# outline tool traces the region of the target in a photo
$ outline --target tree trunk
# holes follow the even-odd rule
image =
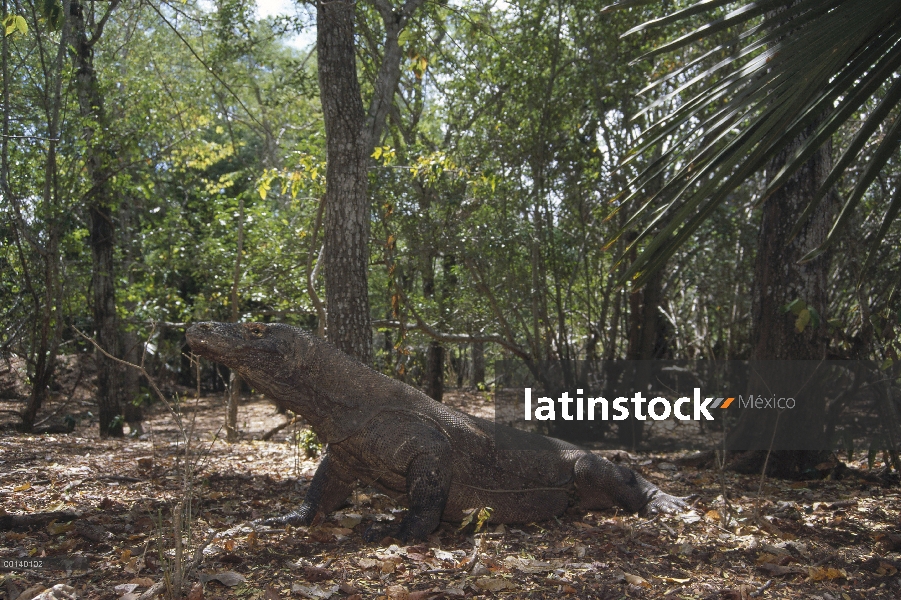
[[[143,417],[142,406],[138,403],[140,396],[140,371],[128,367],[123,373],[122,393],[124,418],[130,429],[130,435],[138,436],[143,433],[142,421]],[[133,331],[126,331],[121,335],[124,359],[133,364],[140,364],[143,346]]]
[[[325,266],[328,339],[340,349],[367,364],[371,362],[371,329],[367,278],[370,224],[367,171],[371,142],[364,133],[365,117],[357,74],[354,41],[355,3],[349,0],[321,0],[317,5],[317,44],[320,90],[326,134],[327,157],[325,235]]]
[[[660,306],[662,291],[662,277],[654,277],[642,288],[632,292],[629,297],[629,303],[627,360],[640,361],[649,361],[659,357],[662,351]],[[642,439],[645,422],[631,416],[627,420],[620,422],[617,428],[617,436],[619,444],[633,449],[637,448]],[[635,371],[637,381],[632,383],[631,389],[637,389],[637,382],[647,380],[650,372],[642,363]]]
[[[485,384],[485,367],[484,342],[473,342],[471,347],[472,361],[472,371],[471,384],[474,389],[478,389]]]
[[[230,299],[231,309],[231,322],[238,322],[240,316],[238,291],[241,277],[241,264],[243,252],[244,232],[244,199],[242,195],[239,200],[238,223],[236,256],[233,274],[233,282]],[[242,380],[235,370],[231,370],[228,392],[228,398],[225,427],[226,431],[226,442],[233,443],[238,441],[237,419],[238,409],[238,403],[242,386]]]
[[[84,121],[85,165],[91,189],[88,193],[90,224],[90,242],[92,258],[92,277],[94,334],[97,344],[111,355],[117,357],[122,357],[117,321],[114,259],[115,241],[114,206],[110,184],[110,154],[104,146],[107,142],[96,134],[107,129],[107,120],[93,62],[93,47],[102,31],[98,28],[89,39],[83,4],[78,0],[73,0],[71,6],[74,40],[74,58],[76,70],[76,92],[81,116]],[[120,401],[124,381],[123,366],[95,351],[95,360],[97,364],[97,393],[100,433],[102,437],[121,437],[123,433],[122,411]],[[113,10],[117,2],[111,5],[108,10]]]
[[[428,396],[437,401],[441,402],[443,397],[444,385],[444,374],[445,350],[441,343],[433,340],[429,344],[427,350],[426,371],[424,385],[424,391]]]
[[[799,216],[831,170],[831,143],[827,143],[764,203],[759,232],[752,293],[752,360],[765,361],[822,360],[826,356],[825,313],[829,297],[829,252],[803,264],[798,264],[799,259],[824,241],[834,218],[835,198],[831,192],[793,240],[785,243]],[[815,394],[819,401],[807,401],[794,410],[770,411],[766,421],[741,419],[730,437],[730,446],[739,449],[750,439],[759,439],[761,426],[766,425],[770,432],[778,425],[774,447],[783,442],[798,445],[798,436],[806,437],[812,445],[823,440],[826,419],[825,402],[822,396]],[[806,450],[778,450],[768,458],[768,473],[795,478],[823,460],[825,448],[810,447]],[[783,307],[795,300],[802,300],[821,316],[819,327],[810,324],[799,333],[795,325],[797,316]],[[785,148],[767,167],[768,183],[813,130],[814,124],[789,147]],[[759,472],[766,457],[766,450],[746,453],[733,467],[740,471]],[[788,377],[791,364],[784,364]]]
[[[389,0],[371,0],[383,22],[385,37],[381,64],[375,81],[368,114],[364,113],[357,73],[354,41],[355,3],[350,0],[318,0],[317,5],[317,49],[320,95],[326,134],[327,167],[325,231],[325,270],[327,317],[327,336],[338,348],[370,365],[372,357],[372,337],[367,275],[369,258],[370,208],[368,193],[368,168],[372,151],[382,133],[400,76],[400,63],[403,56],[399,43],[400,32],[424,0],[408,0],[397,10]]]
[[[41,257],[43,289],[39,289],[28,273],[22,237],[26,235],[27,225],[17,198],[9,193],[7,145],[5,137],[3,148],[3,190],[14,209],[16,217],[14,231],[19,256],[26,274],[26,286],[33,300],[35,314],[40,315],[33,327],[29,363],[34,365],[29,374],[32,385],[32,394],[22,414],[22,430],[31,431],[37,414],[47,397],[48,388],[53,377],[62,334],[63,320],[62,282],[60,272],[60,237],[59,176],[57,158],[60,114],[62,107],[62,71],[70,37],[69,20],[64,20],[57,47],[57,52],[52,66],[44,71],[44,87],[47,95],[40,99],[46,103],[47,133],[47,157],[44,167],[44,182],[41,199],[46,217],[46,230],[40,234],[43,242],[38,251]],[[8,135],[9,104],[8,46],[4,43],[3,66],[4,92],[4,135]]]

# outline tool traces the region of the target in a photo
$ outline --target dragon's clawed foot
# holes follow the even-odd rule
[[[687,501],[692,496],[679,497],[668,494],[658,490],[654,496],[645,507],[642,512],[647,515],[668,514],[681,512],[689,509],[690,507]]]

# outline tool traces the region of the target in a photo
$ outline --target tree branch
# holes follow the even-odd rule
[[[95,27],[94,33],[87,42],[87,47],[93,47],[100,38],[107,22],[112,13],[117,7],[120,4],[121,0],[111,0],[110,4],[106,12]]]
[[[374,147],[383,131],[400,77],[400,65],[402,53],[399,43],[399,35],[410,18],[425,0],[407,0],[397,13],[389,0],[370,0],[381,16],[385,29],[384,56],[375,83],[364,132],[368,137],[370,147]]]
[[[450,334],[440,332],[425,322],[410,302],[399,285],[395,282],[395,288],[406,306],[410,311],[416,321],[416,327],[399,322],[387,320],[373,321],[373,325],[380,323],[387,327],[412,330],[418,330],[438,341],[453,343],[469,343],[488,342],[498,344],[514,353],[518,357],[527,361],[531,360],[531,355],[516,343],[497,335],[485,336],[475,336],[468,334]]]
[[[313,254],[317,244],[319,230],[321,225],[325,204],[325,197],[320,199],[313,231],[307,258],[307,273],[306,277],[307,291],[316,310],[319,321],[317,331],[319,337],[325,337],[325,328],[327,320],[326,309],[321,300],[315,288],[316,280],[321,266],[323,262],[324,243],[320,248],[314,269],[313,264]]]

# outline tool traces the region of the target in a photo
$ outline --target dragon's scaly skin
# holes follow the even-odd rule
[[[491,521],[499,523],[530,522],[553,518],[574,504],[586,510],[618,505],[632,512],[672,512],[686,507],[682,500],[664,493],[633,471],[563,441],[511,428],[461,413],[431,399],[417,389],[376,372],[326,342],[298,328],[277,324],[200,323],[188,329],[187,336],[193,352],[228,366],[276,402],[303,416],[327,448],[301,507],[269,523],[310,524],[319,513],[324,516],[338,508],[347,499],[356,481],[376,486],[392,496],[404,495],[409,510],[392,531],[381,531],[402,540],[423,539],[443,520],[459,522],[465,509],[492,507]]]

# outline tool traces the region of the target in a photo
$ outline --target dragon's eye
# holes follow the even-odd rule
[[[257,324],[252,324],[247,326],[247,331],[254,337],[258,338],[263,337],[266,331],[265,325]]]

